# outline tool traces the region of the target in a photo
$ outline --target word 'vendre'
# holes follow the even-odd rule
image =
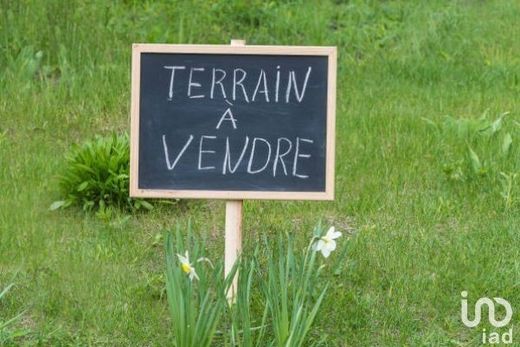
[[[229,70],[214,67],[210,69],[199,67],[166,65],[162,67],[170,71],[170,79],[168,93],[169,100],[173,100],[175,87],[181,85],[188,98],[195,99],[208,97],[212,99],[217,98],[236,100],[241,99],[248,103],[254,102],[261,93],[265,102],[282,102],[289,103],[293,94],[297,102],[302,103],[312,69],[311,65],[307,67],[304,76],[299,76],[298,79],[303,81],[298,88],[297,74],[295,70],[286,70],[283,79],[280,65],[276,66],[276,71],[272,77],[263,69],[258,72],[249,71],[239,67]],[[204,78],[211,82],[203,86],[201,82]],[[247,85],[255,85],[248,91]],[[255,84],[245,83],[251,81]],[[179,81],[180,77],[184,80]]]
[[[247,162],[246,174],[258,174],[265,170],[269,170],[273,177],[280,175],[288,176],[289,175],[303,179],[310,178],[306,174],[298,173],[298,166],[299,160],[311,158],[311,155],[302,150],[303,144],[313,144],[314,140],[298,137],[292,140],[285,137],[279,137],[272,143],[264,138],[259,137],[255,137],[250,140],[249,136],[245,137],[241,151],[233,156],[230,149],[230,137],[224,139],[214,136],[202,135],[193,145],[198,146],[198,154],[196,165],[196,170],[215,170],[220,172],[224,175],[229,174],[234,174],[242,162]],[[173,171],[194,139],[194,135],[190,135],[183,147],[179,151],[177,155],[172,156],[167,142],[166,135],[162,135],[162,139],[166,165],[169,171]],[[267,156],[263,158],[256,155],[259,146],[263,146],[267,151]]]

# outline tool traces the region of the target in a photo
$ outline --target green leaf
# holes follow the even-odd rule
[[[12,283],[9,285],[0,292],[0,299],[7,293],[14,284],[15,283]]]
[[[507,154],[509,151],[511,147],[512,143],[512,138],[510,134],[511,133],[506,133],[503,139],[502,144],[502,152],[503,154]]]
[[[474,173],[478,173],[481,171],[482,165],[478,156],[469,145],[468,147],[469,155],[471,163],[472,168],[474,172]]]
[[[144,200],[140,200],[141,205],[146,209],[148,210],[152,210],[153,209],[153,205],[148,202]]]
[[[55,201],[50,205],[49,210],[53,211],[61,208],[65,206],[66,205],[66,201],[65,200],[61,200],[59,201]]]
[[[83,182],[78,186],[77,191],[80,192],[84,191],[88,186],[88,181],[84,181],[86,182]]]
[[[501,116],[493,122],[491,126],[491,132],[492,136],[494,134],[501,129],[502,125],[502,122],[503,116]]]

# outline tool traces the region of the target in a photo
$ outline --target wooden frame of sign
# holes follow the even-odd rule
[[[334,200],[335,139],[336,89],[336,78],[337,56],[336,47],[276,46],[197,45],[151,44],[134,44],[132,50],[132,80],[131,103],[130,195],[134,197],[161,198],[200,198],[233,200],[252,199],[301,200]],[[145,189],[138,187],[139,181],[140,100],[141,86],[141,57],[142,53],[168,53],[175,54],[246,55],[293,56],[316,56],[327,57],[328,64],[327,69],[326,124],[325,187],[324,191],[277,191],[233,190]]]

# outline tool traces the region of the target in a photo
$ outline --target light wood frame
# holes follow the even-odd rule
[[[132,44],[132,66],[131,77],[132,81],[131,98],[130,175],[130,196],[134,197],[155,198],[185,198],[234,199],[301,200],[334,200],[335,160],[335,135],[337,52],[336,47],[310,46],[268,46],[252,45],[248,46],[214,45],[187,45],[165,44]],[[138,188],[139,153],[140,79],[141,59],[141,53],[177,53],[200,54],[220,54],[261,55],[328,56],[327,97],[327,106],[325,184],[325,191],[319,192],[277,191],[239,191],[209,190],[177,190],[143,189]]]

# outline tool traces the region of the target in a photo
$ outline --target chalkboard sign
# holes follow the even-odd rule
[[[336,85],[336,47],[182,45],[135,44],[133,48],[132,72],[131,149],[131,196],[146,197],[249,199],[284,199],[333,200],[334,182],[335,93]]]

